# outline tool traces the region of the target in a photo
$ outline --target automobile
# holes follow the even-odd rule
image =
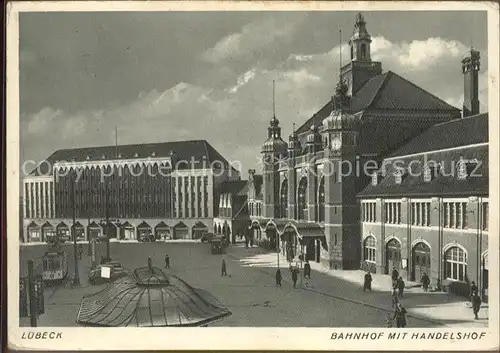
[[[218,236],[213,238],[210,242],[211,248],[211,253],[214,254],[222,254],[226,252],[227,242],[226,244],[225,237],[223,236]]]
[[[207,233],[209,232],[202,234],[201,238],[200,236],[200,241],[203,243],[208,242],[210,243],[214,236],[214,234],[212,233]]]
[[[89,273],[89,284],[96,285],[106,283],[110,283],[120,278],[127,276],[128,274],[127,272],[120,263],[115,261],[111,261],[103,264],[98,265],[92,268]],[[110,278],[105,278],[101,276],[102,267],[106,267],[110,268]]]

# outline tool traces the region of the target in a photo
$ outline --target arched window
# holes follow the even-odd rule
[[[280,212],[281,218],[287,218],[288,202],[288,182],[286,178],[282,183],[280,191]]]
[[[350,52],[351,58],[352,61],[354,58],[354,49],[352,45],[351,44],[351,49],[350,47],[351,50]]]
[[[366,44],[361,44],[361,58],[363,61],[366,57]]]
[[[445,274],[444,272],[445,278],[453,280],[462,281],[466,281],[467,267],[467,254],[461,247],[455,246],[448,249],[445,254],[445,268],[444,266]]]
[[[325,194],[324,177],[321,177],[321,178],[318,190],[318,222],[324,222],[325,220]]]
[[[304,177],[300,180],[298,187],[297,199],[298,209],[298,219],[300,220],[304,220],[305,218],[305,211],[307,207],[306,197],[307,183],[307,179],[308,178]]]
[[[376,261],[376,240],[373,236],[369,236],[364,240],[363,247],[363,251],[364,255],[363,258],[365,261],[375,263]]]

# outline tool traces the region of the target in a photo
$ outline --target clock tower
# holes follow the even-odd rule
[[[359,213],[356,196],[356,163],[358,132],[360,120],[358,116],[349,111],[349,103],[348,88],[345,82],[339,81],[332,102],[332,110],[330,114],[323,122],[323,130],[328,136],[329,144],[325,146],[324,157],[329,161],[324,166],[325,188],[325,233],[328,245],[328,266],[333,269],[355,269],[359,267],[359,244],[360,240],[359,229]]]

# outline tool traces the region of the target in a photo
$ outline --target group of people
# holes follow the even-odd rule
[[[290,269],[293,285],[294,288],[296,288],[297,283],[300,271],[299,267],[297,264],[294,266],[290,263],[289,269]],[[304,265],[304,278],[310,279],[311,277],[311,268],[310,264],[308,260],[307,259]],[[280,287],[282,286],[282,277],[281,270],[278,268],[276,272],[276,285]]]

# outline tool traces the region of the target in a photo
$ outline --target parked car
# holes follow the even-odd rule
[[[121,263],[115,261],[111,261],[100,265],[98,265],[91,269],[89,273],[89,282],[91,285],[95,285],[112,282],[120,278],[127,276],[128,274],[121,264]],[[103,267],[110,267],[110,278],[105,278],[101,276],[101,272]]]

